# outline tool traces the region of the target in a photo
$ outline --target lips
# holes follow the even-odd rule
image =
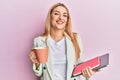
[[[65,22],[62,20],[57,20],[57,22],[56,20],[57,24],[63,24]]]

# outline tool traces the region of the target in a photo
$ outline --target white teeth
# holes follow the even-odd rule
[[[58,25],[59,24],[62,24],[64,22],[60,21],[56,21]]]
[[[56,23],[62,24],[62,22],[58,22]]]

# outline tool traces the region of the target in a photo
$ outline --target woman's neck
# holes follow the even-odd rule
[[[57,41],[56,42],[60,41],[63,37],[64,35],[63,36],[64,32],[65,31],[59,30],[57,30],[51,29],[51,33],[50,34],[53,40]]]

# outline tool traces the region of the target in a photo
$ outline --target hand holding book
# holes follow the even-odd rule
[[[82,74],[82,70],[86,67],[88,66],[92,68],[92,70],[97,70],[101,68],[106,67],[109,63],[109,55],[107,52],[107,54],[100,56],[96,57],[85,62],[79,64],[75,66],[73,70],[72,77],[74,77]]]

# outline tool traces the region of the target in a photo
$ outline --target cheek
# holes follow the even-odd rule
[[[51,20],[52,23],[55,23],[56,21],[56,17],[52,17]]]
[[[67,24],[68,20],[67,22],[67,18],[65,21],[65,24]]]
[[[55,23],[55,19],[53,18],[51,18],[51,24],[53,25]]]

